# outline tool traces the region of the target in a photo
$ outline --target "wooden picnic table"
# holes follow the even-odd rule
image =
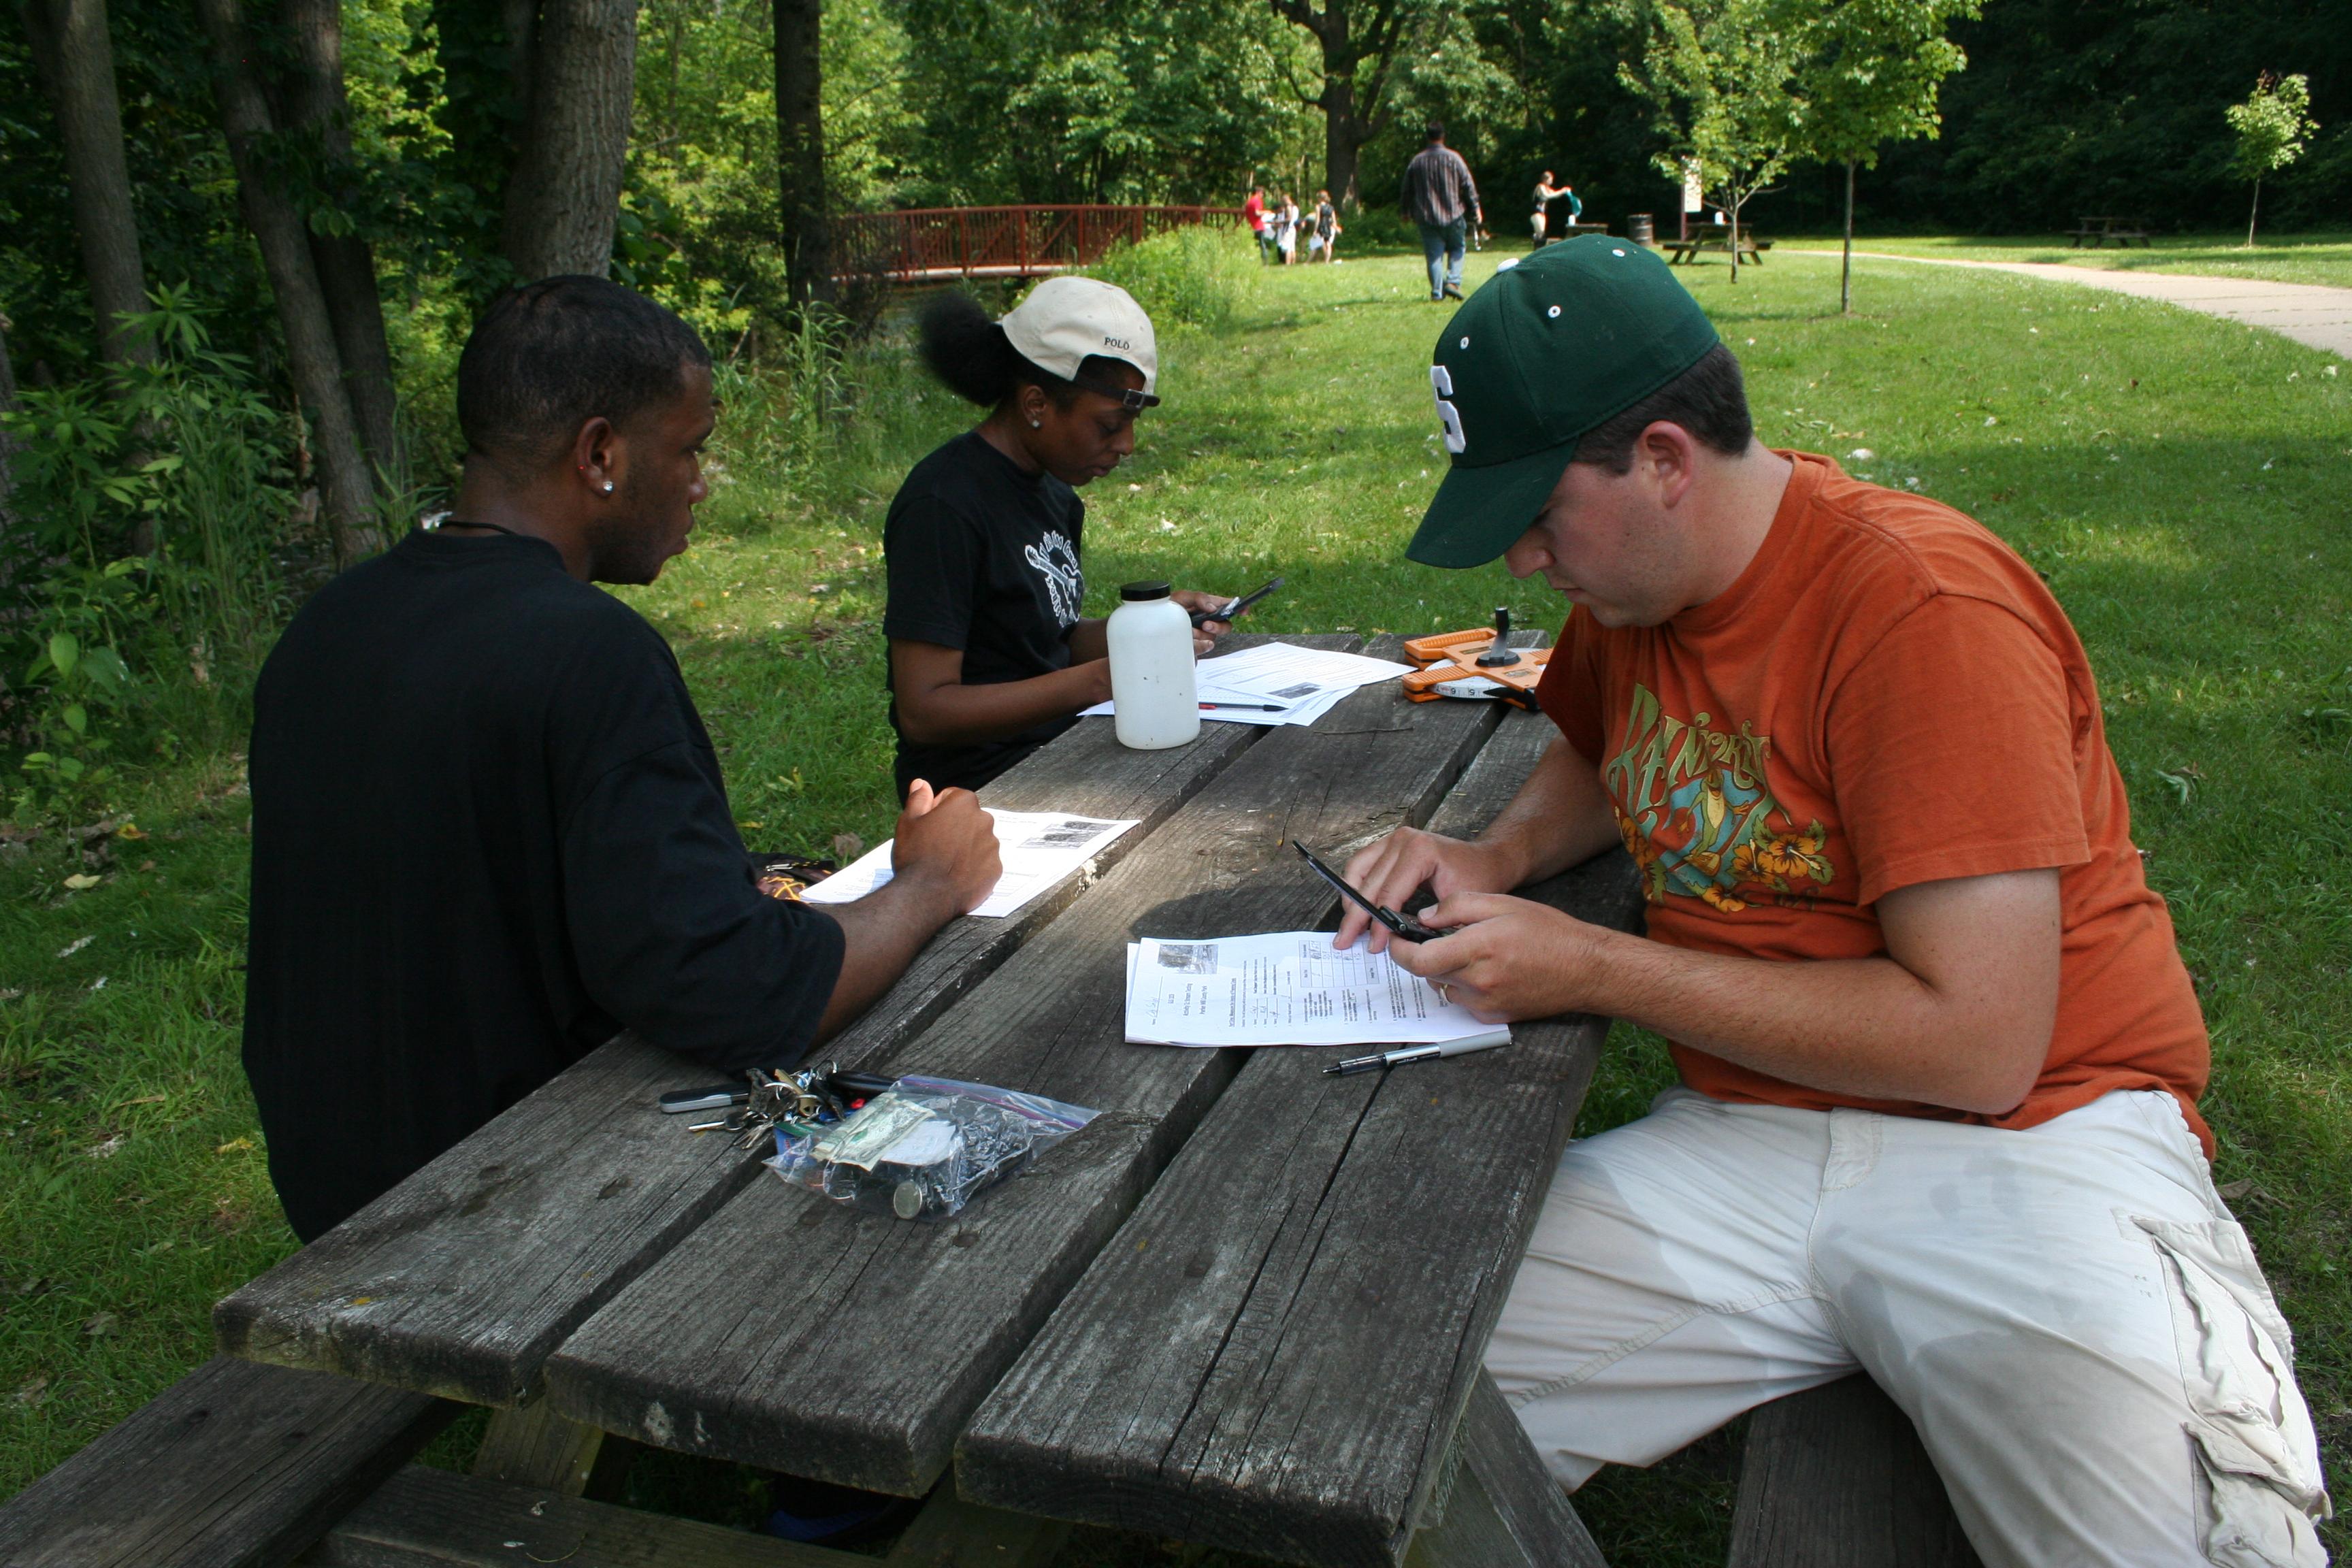
[[[1670,265],[1684,265],[1703,253],[1730,254],[1732,226],[1727,223],[1694,226],[1685,237],[1659,241],[1661,247],[1668,251]],[[1757,238],[1752,230],[1742,226],[1738,234],[1738,256],[1759,266],[1764,259],[1762,253],[1771,247],[1774,242]]]
[[[1027,1173],[938,1226],[868,1215],[772,1179],[757,1161],[657,1112],[654,1096],[709,1073],[625,1036],[596,1051],[338,1228],[219,1303],[215,1326],[229,1356],[499,1409],[475,1477],[401,1469],[333,1527],[306,1562],[516,1562],[510,1542],[648,1542],[686,1560],[688,1525],[580,1499],[605,1436],[929,1500],[909,1539],[987,1543],[989,1563],[1044,1562],[1071,1520],[1122,1525],[1321,1568],[1427,1563],[1597,1563],[1601,1559],[1479,1363],[1608,1026],[1593,1017],[1519,1026],[1513,1048],[1388,1075],[1325,1079],[1325,1050],[1180,1050],[1123,1044],[1124,945],[1136,936],[1211,936],[1326,926],[1335,898],[1285,846],[1293,838],[1341,857],[1402,823],[1475,832],[1510,797],[1553,731],[1542,718],[1477,702],[1409,703],[1387,682],[1359,690],[1312,728],[1207,723],[1194,744],[1150,753],[1118,748],[1108,720],[1087,720],[983,792],[990,805],[1143,818],[1089,869],[1008,920],[955,921],[874,1011],[820,1053],[845,1067],[977,1079],[1067,1100],[1102,1113]],[[1615,851],[1536,890],[1560,907],[1623,928],[1640,918],[1632,864]],[[725,1562],[817,1565],[871,1560],[736,1536]],[[1289,639],[1353,648],[1350,636]]]
[[[2119,247],[2127,248],[2136,239],[2144,248],[2151,244],[2151,234],[2145,220],[2138,217],[2103,215],[2078,217],[2076,227],[2069,231],[2070,247],[2097,248],[2111,241]]]

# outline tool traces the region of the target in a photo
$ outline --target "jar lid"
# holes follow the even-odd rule
[[[1132,602],[1162,599],[1171,596],[1171,584],[1163,580],[1130,583],[1121,586],[1120,595],[1123,601]]]

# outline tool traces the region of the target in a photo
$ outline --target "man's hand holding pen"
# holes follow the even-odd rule
[[[1485,1022],[1501,1022],[1589,1009],[1592,979],[1610,932],[1544,905],[1507,895],[1526,879],[1518,852],[1507,842],[1468,842],[1404,827],[1361,851],[1349,861],[1343,876],[1379,905],[1399,909],[1424,884],[1439,894],[1438,902],[1414,914],[1423,924],[1448,931],[1438,940],[1416,943],[1398,940],[1354,905],[1346,905],[1333,945],[1343,950],[1368,933],[1371,951],[1389,951],[1399,967],[1427,979]]]
[[[1391,939],[1387,951],[1400,968],[1429,980],[1448,999],[1464,1006],[1483,1022],[1495,1023],[1596,1010],[1596,984],[1612,933],[1538,902],[1498,893],[1465,891],[1442,900],[1415,916],[1428,926],[1451,929],[1439,940],[1418,943]]]
[[[1523,877],[1517,858],[1503,845],[1468,842],[1411,828],[1401,828],[1350,858],[1341,875],[1375,903],[1399,910],[1422,886],[1429,886],[1442,900],[1460,892],[1502,892],[1518,885]],[[1369,930],[1372,952],[1384,951],[1391,935],[1358,907],[1346,904],[1334,946],[1346,949]]]

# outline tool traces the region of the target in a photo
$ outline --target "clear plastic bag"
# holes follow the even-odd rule
[[[979,1192],[1026,1167],[1034,1158],[1087,1123],[1097,1112],[1045,1098],[985,1085],[907,1076],[845,1120],[797,1134],[777,1131],[777,1154],[766,1163],[780,1178],[862,1208],[910,1220],[936,1221],[957,1215]]]

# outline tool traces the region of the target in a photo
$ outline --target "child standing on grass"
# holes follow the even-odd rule
[[[978,426],[930,453],[912,469],[890,506],[885,533],[890,719],[898,738],[895,779],[902,799],[915,780],[976,790],[1070,727],[1079,711],[1111,696],[1104,620],[1081,616],[1083,505],[1075,489],[1113,470],[1133,449],[1136,415],[1156,405],[1156,343],[1150,318],[1126,291],[1094,279],[1047,279],[1000,322],[963,293],[942,295],[920,315],[918,349],[926,365],[955,394],[990,411]],[[1215,610],[1226,598],[1184,590],[1172,596],[1189,610]],[[1195,652],[1204,652],[1227,627],[1213,620],[1195,632]]]

